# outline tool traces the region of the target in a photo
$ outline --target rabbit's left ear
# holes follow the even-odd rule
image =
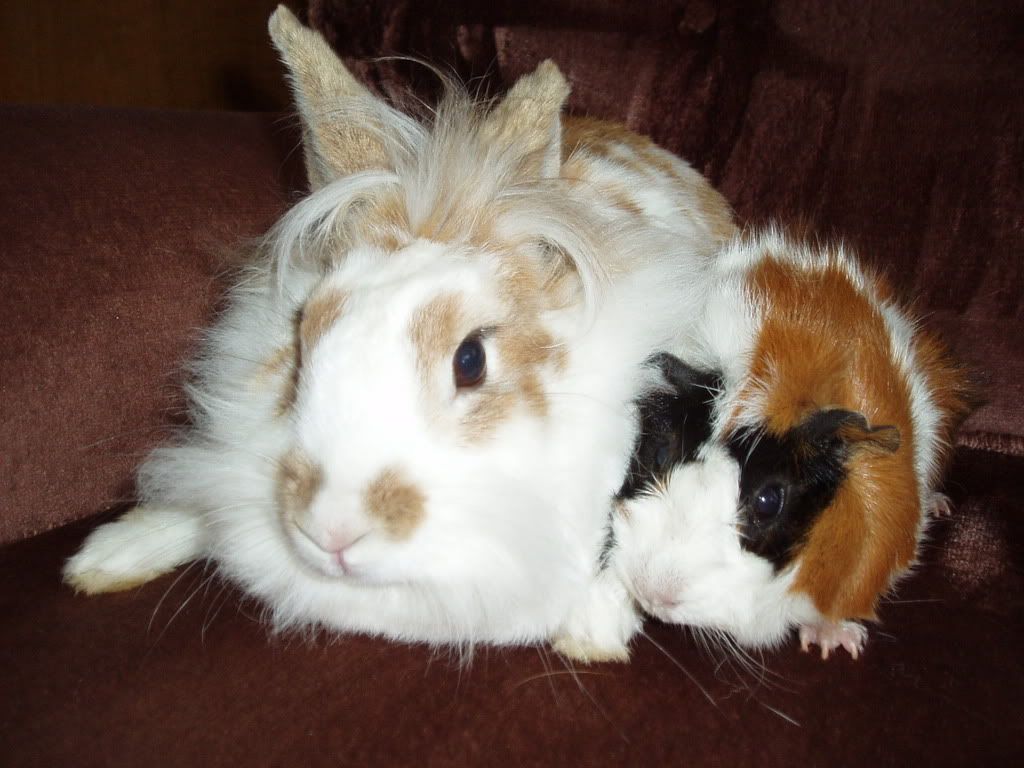
[[[390,166],[381,137],[381,132],[371,117],[382,103],[355,79],[319,33],[303,26],[288,8],[280,4],[270,18],[268,26],[271,38],[286,67],[302,123],[304,152],[307,175],[314,191],[338,177],[369,169],[386,169]]]
[[[505,147],[521,156],[517,171],[517,181],[556,178],[560,173],[562,135],[561,112],[571,90],[567,81],[553,61],[545,60],[531,73],[520,78],[504,98],[488,115],[483,127],[486,138],[497,145]]]

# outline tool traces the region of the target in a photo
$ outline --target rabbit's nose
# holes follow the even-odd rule
[[[352,568],[346,560],[345,555],[348,550],[366,536],[367,532],[359,533],[355,533],[350,532],[346,533],[330,534],[326,551],[332,554],[335,560],[341,568],[344,573],[349,574],[352,572]]]
[[[311,528],[307,521],[297,521],[296,525],[299,531],[320,550],[332,555],[341,562],[344,551],[348,549],[367,535],[369,531],[345,528],[331,527],[319,532]]]

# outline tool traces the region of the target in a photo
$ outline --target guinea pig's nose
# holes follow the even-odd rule
[[[667,590],[663,590],[657,592],[649,597],[648,601],[653,612],[659,613],[671,611],[679,607],[681,603],[681,599],[675,591]]]
[[[675,581],[667,582],[659,580],[655,583],[645,580],[637,585],[641,604],[647,612],[657,615],[665,614],[679,607],[682,602],[682,589],[680,584]]]

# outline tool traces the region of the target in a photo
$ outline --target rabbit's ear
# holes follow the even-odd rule
[[[358,171],[390,168],[380,132],[371,117],[381,103],[346,68],[320,33],[303,26],[290,10],[280,4],[270,18],[268,26],[271,38],[285,65],[302,123],[305,164],[311,187],[315,190],[335,179]]]
[[[488,140],[521,155],[516,181],[528,181],[558,177],[561,165],[561,111],[569,95],[570,88],[565,78],[552,60],[545,60],[531,73],[520,78],[504,98],[487,116],[483,129]]]

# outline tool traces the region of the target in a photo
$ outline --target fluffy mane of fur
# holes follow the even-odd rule
[[[611,497],[622,480],[634,431],[633,404],[646,357],[689,334],[707,286],[707,269],[719,235],[732,231],[728,207],[687,164],[621,129],[586,125],[566,148],[560,114],[569,86],[552,63],[543,63],[498,102],[481,104],[452,86],[433,115],[419,121],[378,100],[354,80],[323,40],[281,7],[271,21],[271,32],[290,72],[302,122],[311,194],[283,216],[265,240],[266,260],[251,267],[207,339],[190,389],[193,424],[176,442],[157,449],[139,470],[140,507],[94,532],[65,569],[66,579],[85,592],[109,591],[145,581],[192,559],[210,558],[221,573],[262,602],[275,626],[321,626],[438,643],[522,643],[573,633],[571,617],[591,591]],[[453,352],[470,337],[485,347],[489,374],[481,386],[459,391],[452,382]],[[606,637],[580,640],[621,655],[635,619],[628,608]]]

